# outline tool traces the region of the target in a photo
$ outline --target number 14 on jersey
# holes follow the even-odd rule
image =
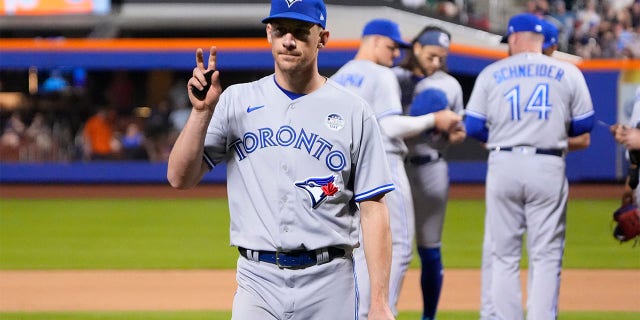
[[[548,99],[548,91],[549,87],[548,83],[538,83],[526,101],[524,109],[524,112],[538,112],[538,119],[542,119],[547,120],[552,107]],[[504,94],[505,98],[510,105],[511,111],[511,116],[512,120],[517,121],[521,120],[521,115],[520,104],[522,92],[521,93],[520,85],[517,85]]]

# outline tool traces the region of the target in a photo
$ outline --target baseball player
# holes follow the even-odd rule
[[[441,238],[449,186],[448,166],[442,155],[449,144],[463,141],[466,135],[463,126],[454,126],[451,131],[429,130],[407,140],[409,151],[406,161],[406,169],[412,188],[416,229],[417,250],[421,261],[421,285],[423,301],[423,312],[422,319],[435,319],[443,278],[443,271],[440,248]],[[458,114],[463,110],[463,99],[461,87],[457,80],[443,71],[450,43],[450,34],[442,28],[434,26],[427,26],[412,40],[412,47],[401,64],[393,70],[401,84],[404,110],[409,116],[420,116],[426,114],[437,114],[443,110]]]
[[[494,312],[490,298],[491,282],[491,258],[490,254],[491,242],[491,237],[487,227],[485,227],[484,239],[483,246],[484,246],[482,262],[481,309],[480,314],[488,317]],[[540,23],[542,27],[542,32],[544,36],[544,41],[542,47],[542,54],[552,57],[557,48],[558,30],[554,24],[540,18]],[[568,145],[568,151],[575,151],[587,148],[590,144],[590,133],[588,132],[572,137],[568,137],[567,141]],[[529,266],[529,276],[533,276],[532,267],[534,266]],[[532,281],[529,278],[529,283]]]
[[[509,19],[507,34],[510,56],[488,66],[479,74],[466,109],[465,125],[468,135],[486,143],[489,153],[486,187],[486,215],[483,259],[488,259],[491,272],[487,287],[483,261],[483,295],[488,293],[492,310],[481,310],[481,319],[524,319],[519,278],[522,238],[526,231],[530,269],[527,303],[527,319],[557,319],[557,308],[564,243],[568,185],[566,177],[564,156],[568,147],[568,137],[590,132],[593,126],[594,114],[590,95],[583,76],[574,65],[542,55],[543,36],[540,20],[532,14],[518,14]]]
[[[627,157],[631,162],[629,150],[640,150],[640,129],[638,129],[640,122],[640,85],[635,92],[635,101],[633,105],[631,116],[626,124],[616,124],[610,127],[610,130],[616,142],[624,146],[627,150]],[[640,188],[631,188],[629,179],[634,172],[630,171],[625,182],[622,203],[635,203],[639,206],[638,200],[640,197]],[[638,162],[639,159],[634,159],[634,162]]]
[[[377,122],[367,103],[335,82],[320,75],[317,66],[318,51],[329,41],[329,31],[325,30],[327,13],[322,0],[272,0],[270,15],[263,20],[274,59],[275,73],[253,82],[234,85],[222,91],[216,66],[216,48],[212,46],[206,68],[201,48],[196,50],[196,66],[187,84],[192,111],[170,154],[167,176],[171,186],[182,189],[194,187],[206,172],[226,161],[231,245],[238,247],[237,278],[238,288],[233,301],[232,318],[237,320],[274,319],[355,319],[357,315],[357,292],[351,252],[359,243],[360,229],[364,240],[372,295],[370,319],[394,319],[387,302],[391,251],[391,238],[384,195],[394,188],[387,164]]]
[[[400,99],[400,88],[391,68],[395,60],[400,54],[400,48],[406,48],[410,45],[403,41],[397,23],[386,19],[373,19],[364,26],[360,46],[355,58],[347,63],[333,75],[332,79],[364,98],[370,105],[380,125],[387,158],[396,190],[388,195],[385,199],[389,211],[392,239],[392,259],[390,279],[389,304],[393,313],[397,315],[397,303],[402,283],[412,257],[412,243],[414,232],[414,221],[410,187],[404,165],[404,160],[407,150],[403,138],[417,135],[435,125],[435,116],[408,117],[404,116]],[[355,250],[354,254],[360,296],[359,319],[367,319],[369,312],[371,298],[368,293],[367,266],[362,250]],[[451,112],[441,115],[445,130],[461,121],[461,116]]]

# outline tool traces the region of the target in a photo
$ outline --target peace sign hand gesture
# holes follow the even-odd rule
[[[193,74],[187,83],[189,99],[195,111],[213,111],[222,91],[219,79],[219,73],[216,69],[216,63],[217,47],[211,46],[207,68],[204,66],[203,51],[200,47],[196,51],[196,66],[193,70]]]

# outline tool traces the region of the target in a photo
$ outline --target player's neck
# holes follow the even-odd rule
[[[275,71],[275,80],[279,86],[288,91],[301,94],[307,94],[316,90],[326,83],[327,78],[319,74],[317,71],[313,72],[297,72],[293,73],[289,72],[281,72]]]

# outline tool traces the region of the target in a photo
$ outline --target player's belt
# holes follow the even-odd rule
[[[517,152],[525,154],[529,153],[530,154],[534,154],[551,155],[555,156],[562,157],[564,152],[563,149],[544,149],[526,146],[519,146],[517,147],[497,147],[490,149],[493,151],[500,151]]]
[[[441,158],[441,154],[439,152],[436,156],[426,155],[417,156],[413,156],[407,157],[406,161],[411,164],[416,166],[421,165],[427,164],[431,162],[435,161]]]
[[[274,251],[255,251],[240,247],[238,247],[240,254],[245,258],[254,261],[261,261],[277,265],[279,268],[292,269],[303,269],[315,265],[326,263],[336,258],[346,257],[346,250],[336,247],[329,247],[308,251],[292,251],[286,252]]]

